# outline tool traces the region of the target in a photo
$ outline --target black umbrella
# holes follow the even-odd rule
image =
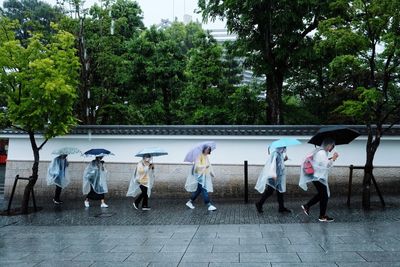
[[[347,144],[349,143],[359,136],[360,134],[359,132],[353,129],[343,126],[328,126],[320,129],[308,142],[308,143],[320,146],[325,138],[330,138],[334,140],[335,141],[335,145]]]

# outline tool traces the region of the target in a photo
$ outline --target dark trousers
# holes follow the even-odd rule
[[[91,190],[87,196],[88,199],[95,200],[104,200],[105,196],[105,194],[99,194],[95,192],[92,186],[91,185]]]
[[[203,186],[199,183],[198,182],[198,186],[196,191],[192,193],[191,199],[192,203],[200,194],[202,194],[204,202],[206,205],[210,204],[210,201],[208,193],[206,189],[202,187]]]
[[[326,214],[328,199],[327,187],[325,185],[318,181],[313,181],[313,183],[316,188],[318,192],[306,205],[308,208],[317,203],[320,202],[320,216],[325,216]]]
[[[143,199],[142,206],[143,207],[148,207],[148,197],[147,192],[148,188],[146,186],[140,185],[141,193],[136,199],[135,202],[136,206],[139,206],[140,203]]]
[[[62,188],[56,185],[54,200],[56,201],[60,201],[60,197],[62,189]]]
[[[277,194],[278,205],[279,203],[279,209],[284,209],[284,204],[283,193],[281,193],[277,190],[276,190],[272,187],[267,185],[265,190],[264,191],[261,196],[261,198],[258,203],[262,206],[265,203],[266,199],[272,195],[275,190]]]

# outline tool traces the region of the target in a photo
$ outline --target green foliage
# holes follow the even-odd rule
[[[20,41],[15,38],[14,31],[18,25],[1,16],[0,24],[4,26],[0,28],[0,65],[2,69],[0,78],[4,95],[8,97],[5,115],[12,125],[21,128],[28,132],[42,132],[46,138],[50,138],[67,133],[70,128],[77,123],[73,112],[73,103],[76,98],[76,91],[79,63],[75,54],[73,34],[62,31],[57,31],[47,43],[41,42],[41,34],[35,34],[26,40],[26,47],[21,45]]]

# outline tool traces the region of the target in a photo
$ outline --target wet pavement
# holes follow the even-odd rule
[[[313,207],[311,217],[305,216],[300,207],[306,200],[287,197],[286,206],[294,211],[290,214],[280,214],[274,197],[264,207],[264,213],[260,214],[256,212],[253,199],[247,205],[240,199],[233,200],[213,199],[218,211],[209,212],[200,201],[196,202],[196,207],[193,211],[185,207],[186,199],[150,199],[151,211],[134,210],[131,199],[108,199],[109,208],[101,209],[98,202],[92,202],[89,209],[83,208],[83,199],[66,201],[63,205],[56,206],[46,199],[38,199],[38,205],[44,208],[39,212],[25,216],[0,216],[0,266],[189,266],[193,267],[200,266],[331,266],[400,266],[400,196],[386,196],[386,208],[382,208],[378,199],[373,199],[371,211],[363,211],[358,197],[354,197],[351,209],[346,207],[344,198],[331,198],[328,207],[328,214],[336,219],[333,223],[321,223],[317,221],[318,207]],[[5,203],[0,201],[4,210]]]

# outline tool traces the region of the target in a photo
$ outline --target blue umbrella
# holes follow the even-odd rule
[[[216,149],[216,143],[213,141],[207,141],[198,144],[189,151],[185,157],[184,162],[195,162],[196,160],[202,152],[205,147],[210,147],[212,151]]]
[[[135,156],[138,157],[142,157],[147,154],[153,157],[155,156],[159,156],[168,155],[168,151],[167,153],[164,149],[157,147],[148,147],[150,148],[145,148],[138,152]]]
[[[95,156],[97,157],[109,155],[115,155],[108,150],[101,148],[97,148],[95,149],[91,149],[85,152],[84,155],[88,156],[92,155],[90,156]]]
[[[298,140],[293,138],[284,138],[275,141],[271,143],[270,148],[286,147],[289,146],[298,145],[302,143]]]

